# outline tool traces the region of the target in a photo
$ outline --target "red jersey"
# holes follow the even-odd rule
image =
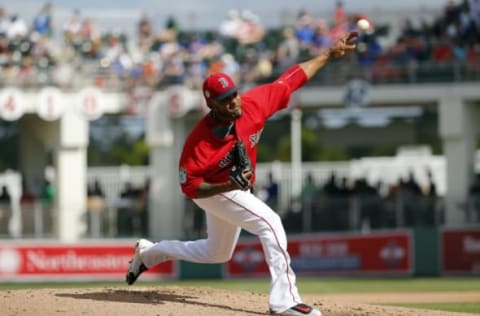
[[[235,134],[220,135],[214,131],[222,127],[222,123],[214,119],[208,114],[194,127],[185,142],[179,163],[179,179],[182,191],[188,198],[195,198],[199,185],[204,182],[211,183],[227,182],[232,165],[231,151],[237,139],[243,141],[251,161],[253,170],[255,170],[257,153],[257,146],[266,121],[276,112],[286,107],[290,99],[290,95],[307,81],[306,74],[297,64],[288,70],[272,83],[261,85],[241,94],[242,114],[234,123],[235,127]],[[251,180],[252,186],[255,180],[254,174]]]

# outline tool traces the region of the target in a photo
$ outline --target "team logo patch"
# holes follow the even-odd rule
[[[179,171],[179,180],[180,184],[182,184],[186,183],[187,179],[187,174],[185,170],[186,169],[180,168]]]
[[[219,78],[219,80],[218,80],[220,84],[222,87],[223,88],[227,88],[229,86],[228,81],[224,78]]]
[[[263,131],[263,128],[256,133],[249,136],[250,146],[252,148],[259,143],[261,135]]]

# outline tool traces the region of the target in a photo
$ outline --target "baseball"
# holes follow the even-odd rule
[[[364,18],[357,20],[357,26],[359,30],[364,32],[369,30],[370,26],[370,22],[366,19],[362,19]]]

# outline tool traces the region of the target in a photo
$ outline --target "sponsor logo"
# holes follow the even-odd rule
[[[17,273],[20,269],[22,265],[22,257],[21,255],[17,250],[13,249],[6,248],[4,249],[0,249],[0,274],[2,273],[9,274],[13,274]]]
[[[240,265],[245,271],[251,271],[255,270],[256,267],[264,261],[264,256],[262,252],[253,248],[249,247],[247,247],[242,250],[238,252],[234,255],[233,260],[236,264]]]
[[[480,239],[476,239],[470,236],[466,236],[463,240],[463,246],[465,253],[480,253]]]
[[[388,265],[391,266],[395,266],[399,265],[402,259],[405,258],[406,254],[406,250],[393,241],[390,241],[386,246],[381,249],[379,255],[382,260]]]
[[[126,256],[111,254],[80,254],[72,250],[61,254],[56,255],[48,254],[41,250],[37,251],[31,250],[26,253],[27,263],[26,265],[27,271],[36,272],[69,272],[88,271],[92,272],[101,271],[120,271],[125,268],[125,264],[130,258],[130,256]]]

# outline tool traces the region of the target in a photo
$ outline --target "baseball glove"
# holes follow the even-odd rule
[[[239,140],[235,144],[232,150],[232,154],[233,166],[230,172],[230,179],[242,188],[242,190],[246,190],[250,188],[250,180],[252,172],[253,172],[251,162],[243,142]]]

